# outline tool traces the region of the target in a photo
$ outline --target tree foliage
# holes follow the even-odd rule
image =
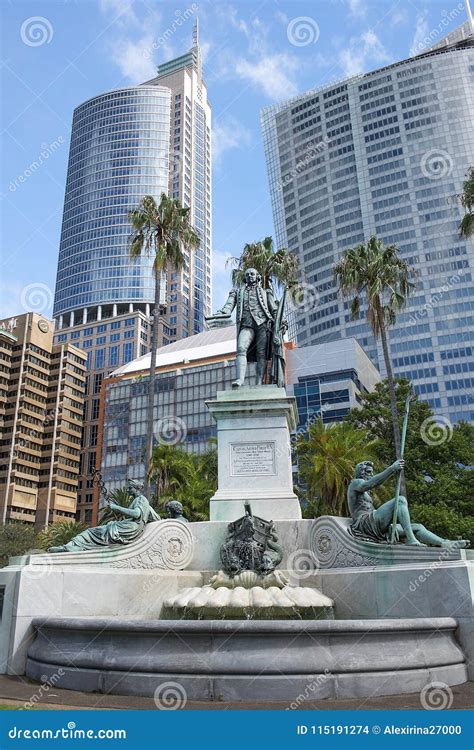
[[[360,317],[362,304],[366,305],[366,317],[375,337],[381,340],[388,381],[393,435],[397,454],[399,456],[401,443],[391,361],[387,337],[387,329],[395,323],[397,313],[404,308],[407,299],[417,286],[411,279],[413,273],[404,260],[399,257],[396,245],[385,246],[376,236],[372,236],[365,244],[360,244],[354,248],[349,248],[334,267],[334,276],[344,297],[352,297],[351,312],[353,320]]]
[[[460,197],[461,204],[465,210],[465,214],[462,220],[459,228],[461,236],[468,238],[474,234],[474,167],[470,167],[466,176],[466,179],[463,184],[463,191]]]
[[[209,519],[209,502],[217,487],[217,449],[212,443],[207,450],[200,454],[188,452],[178,446],[162,444],[154,448],[151,465],[150,480],[156,487],[156,509],[158,513],[162,513],[165,505],[171,499],[178,499],[183,505],[184,515],[191,521],[203,521]]]
[[[305,515],[317,516],[327,514],[339,516],[348,514],[346,499],[347,487],[354,474],[354,467],[361,460],[372,457],[373,442],[368,439],[367,432],[345,422],[325,425],[320,418],[309,426],[307,434],[298,435],[296,446],[299,466],[299,475],[303,485],[299,493],[303,500],[303,505],[307,504]]]
[[[0,527],[0,567],[6,566],[10,557],[15,556],[22,555],[38,546],[37,537],[37,533],[33,525],[17,522],[10,522]]]
[[[290,289],[298,287],[299,267],[297,256],[293,253],[285,249],[274,250],[272,237],[267,237],[260,241],[246,244],[240,257],[231,259],[229,263],[233,266],[232,279],[234,285],[239,285],[243,283],[246,269],[252,267],[257,270],[261,277],[263,287],[267,288],[273,285],[279,286],[283,285]]]
[[[38,546],[43,549],[46,550],[53,546],[61,546],[67,544],[70,540],[83,531],[87,526],[74,520],[58,520],[49,526],[38,534]]]

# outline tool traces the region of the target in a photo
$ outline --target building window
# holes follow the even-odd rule
[[[133,342],[128,342],[123,345],[123,362],[126,363],[130,362],[133,358]]]
[[[125,320],[124,324],[126,327],[131,326],[133,326],[135,321],[135,318],[130,318]]]
[[[100,391],[103,378],[103,373],[99,373],[94,375],[93,390],[93,394],[98,394]]]
[[[88,339],[83,341],[83,348],[88,348],[92,347],[92,339]]]
[[[101,336],[96,339],[96,345],[104,345],[106,342],[106,338],[105,336]]]
[[[114,366],[118,365],[119,361],[119,347],[120,346],[116,345],[115,346],[111,346],[109,350],[109,364],[110,366]]]
[[[98,419],[99,413],[99,408],[100,400],[98,399],[93,399],[91,407],[91,420],[95,420]]]
[[[95,369],[102,369],[105,365],[105,349],[102,348],[95,351]]]
[[[119,329],[121,326],[121,321],[113,321],[111,324],[111,329]]]
[[[112,342],[120,340],[120,333],[115,333],[110,335],[110,342]]]
[[[104,332],[107,330],[107,326],[106,324],[102,324],[97,326],[97,331],[95,332],[100,333]]]

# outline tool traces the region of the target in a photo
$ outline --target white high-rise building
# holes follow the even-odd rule
[[[468,168],[474,164],[474,39],[471,20],[423,53],[367,74],[316,89],[263,110],[261,117],[277,244],[297,253],[315,304],[302,305],[296,313],[296,337],[299,345],[312,345],[354,336],[383,374],[384,364],[380,342],[375,342],[365,319],[365,308],[356,322],[351,319],[349,304],[338,295],[332,269],[344,251],[376,235],[387,244],[395,244],[408,264],[416,270],[417,289],[390,332],[390,349],[395,375],[408,378],[421,398],[428,401],[436,414],[455,420],[474,418],[474,238],[462,239],[458,229],[464,211],[458,199]]]

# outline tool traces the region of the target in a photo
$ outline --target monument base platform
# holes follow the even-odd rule
[[[210,501],[210,521],[233,521],[244,515],[244,502],[250,502],[253,515],[269,520],[301,519],[301,510],[299,501],[293,490],[293,482],[290,435],[295,426],[296,412],[295,400],[286,395],[285,389],[272,385],[265,385],[218,392],[215,400],[206,403],[217,424],[218,458],[218,489]]]

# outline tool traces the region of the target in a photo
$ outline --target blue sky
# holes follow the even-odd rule
[[[339,78],[375,69],[423,48],[423,39],[441,29],[444,36],[467,18],[459,0],[315,0],[311,1],[269,0],[234,3],[184,0],[180,3],[151,0],[3,0],[2,5],[2,173],[1,318],[23,312],[26,306],[51,315],[73,109],[88,97],[120,86],[139,83],[154,75],[156,65],[186,51],[191,45],[192,22],[198,16],[205,63],[205,77],[213,110],[213,226],[215,307],[221,304],[229,282],[224,259],[239,254],[243,244],[274,233],[259,123],[260,108]]]

